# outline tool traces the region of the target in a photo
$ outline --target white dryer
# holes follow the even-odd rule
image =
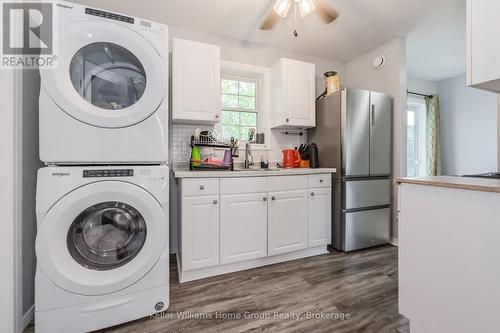
[[[168,27],[163,24],[92,8],[64,1],[56,2],[55,6],[58,18],[57,51],[58,66],[54,69],[40,69],[41,87],[39,102],[40,116],[40,159],[47,164],[104,164],[158,164],[167,161],[168,153],[167,135],[168,121]]]
[[[36,239],[37,264],[35,282],[35,329],[37,333],[70,332],[86,332],[115,325],[147,316],[165,310],[169,304],[168,185],[168,167],[158,166],[70,167],[46,167],[39,170],[36,202],[38,231]]]

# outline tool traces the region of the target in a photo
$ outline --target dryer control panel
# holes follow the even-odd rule
[[[83,178],[109,177],[133,177],[134,175],[134,170],[132,169],[94,169],[90,170],[83,170]]]
[[[122,15],[104,11],[96,9],[90,8],[85,8],[85,12],[86,14],[110,19],[128,23],[133,24],[134,24],[134,18]]]

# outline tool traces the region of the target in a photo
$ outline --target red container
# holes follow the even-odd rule
[[[300,161],[300,157],[298,151],[290,148],[291,149],[284,149],[283,152],[283,167],[286,168],[297,168],[299,165]]]

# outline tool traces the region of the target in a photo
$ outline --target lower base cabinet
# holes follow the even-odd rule
[[[268,233],[269,237],[268,241],[269,251],[269,255],[275,255],[299,250],[307,248],[308,203],[306,190],[300,191],[272,192],[269,195],[271,199],[269,204],[268,215]]]
[[[221,195],[220,218],[220,264],[226,264],[259,258],[267,256],[267,193],[257,193],[255,194],[229,195]]]
[[[181,277],[185,271],[190,276],[212,276],[223,270],[216,267],[240,265],[249,268],[248,263],[263,258],[282,255],[286,258],[295,258],[293,252],[318,254],[326,252],[326,245],[330,244],[331,234],[331,174],[317,174],[313,175],[231,178],[198,178],[182,179],[180,186],[180,236],[179,263]]]
[[[331,213],[331,205],[332,201],[331,192],[332,194],[331,188],[317,188],[309,190],[308,221],[308,247],[327,245],[331,243],[331,230],[332,226]]]
[[[182,246],[182,269],[188,270],[214,266],[219,264],[219,212],[218,195],[206,196],[184,197],[182,201],[181,248]]]

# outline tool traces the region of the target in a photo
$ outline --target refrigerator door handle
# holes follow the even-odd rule
[[[371,125],[374,126],[375,124],[375,106],[373,103],[371,106]]]

